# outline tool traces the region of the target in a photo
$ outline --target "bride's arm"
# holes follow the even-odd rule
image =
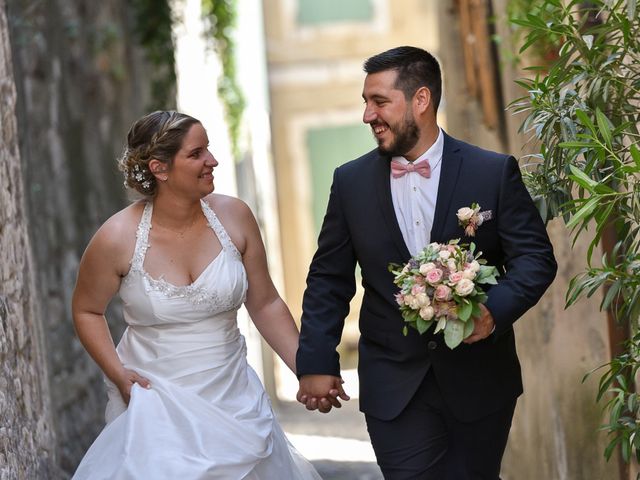
[[[247,205],[237,199],[229,200],[227,196],[227,218],[229,225],[231,219],[236,220],[229,230],[233,230],[232,238],[241,251],[249,284],[245,305],[252,320],[261,334],[267,342],[291,370],[296,374],[296,354],[298,347],[299,330],[287,306],[279,295],[269,274],[265,250],[258,226],[252,213]],[[325,408],[342,406],[339,399],[348,400],[349,398],[339,384],[329,392],[329,396],[315,399]]]
[[[234,218],[240,220],[240,226],[245,241],[243,247],[242,256],[248,280],[248,290],[245,305],[251,318],[261,335],[292,371],[296,373],[295,360],[298,343],[299,332],[294,320],[287,306],[278,293],[269,274],[265,250],[258,226],[253,215],[248,206],[242,202],[234,202]]]
[[[118,388],[124,400],[128,403],[132,383],[138,383],[145,388],[149,388],[149,381],[130,370],[124,368],[118,356],[104,315],[107,305],[118,289],[121,281],[122,259],[123,250],[116,222],[112,219],[100,228],[90,242],[81,259],[72,301],[72,314],[76,332],[85,349],[106,375]]]

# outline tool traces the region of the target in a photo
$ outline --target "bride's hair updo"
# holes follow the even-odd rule
[[[154,196],[157,192],[157,179],[149,168],[149,160],[156,159],[166,165],[167,172],[172,166],[174,157],[180,149],[183,141],[191,126],[200,122],[196,119],[188,115],[173,111],[156,111],[145,116],[136,121],[129,130],[127,137],[127,146],[118,161],[118,166],[125,176],[125,186],[147,197]]]

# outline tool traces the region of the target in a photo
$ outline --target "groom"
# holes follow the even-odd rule
[[[304,299],[297,367],[300,384],[298,399],[310,408],[326,412],[346,397],[341,386],[339,358],[336,349],[355,289],[355,265],[360,264],[364,294],[359,320],[360,331],[359,354],[360,403],[378,462],[386,479],[497,479],[517,399],[522,392],[521,372],[516,352],[513,323],[535,305],[554,278],[557,267],[545,227],[524,186],[516,160],[510,156],[487,151],[447,136],[435,122],[441,94],[440,66],[433,56],[420,48],[398,47],[371,57],[363,64],[366,75],[363,92],[365,107],[363,121],[370,125],[379,148],[336,169],[316,253],[311,264]],[[475,243],[489,264],[497,267],[501,274],[496,285],[490,288],[481,316],[474,318],[474,333],[453,351],[444,344],[443,336],[430,330],[422,336],[411,328],[407,337],[402,334],[404,323],[394,296],[397,291],[388,263],[402,264],[431,242],[444,242],[456,238]],[[480,205],[486,219],[470,239],[459,224],[456,212],[475,203]]]

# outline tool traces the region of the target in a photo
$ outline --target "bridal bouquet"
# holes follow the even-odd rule
[[[452,349],[459,345],[464,339],[471,335],[474,329],[472,317],[481,315],[479,304],[486,302],[487,296],[480,285],[497,283],[498,270],[494,267],[485,265],[486,261],[480,258],[481,252],[475,254],[475,246],[472,242],[469,246],[460,243],[458,238],[446,244],[432,243],[412,258],[405,265],[389,264],[389,271],[394,274],[394,282],[400,289],[396,296],[402,316],[406,324],[403,329],[404,336],[408,333],[407,325],[416,328],[420,334],[424,334],[431,326],[435,325],[435,333],[444,332],[445,343]]]

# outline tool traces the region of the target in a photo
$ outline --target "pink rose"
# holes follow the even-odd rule
[[[434,294],[434,298],[439,301],[447,301],[451,299],[452,297],[452,292],[451,288],[445,285],[438,285],[435,290]]]
[[[455,290],[458,295],[463,297],[468,295],[472,293],[475,287],[474,282],[468,279],[464,278],[455,285]]]
[[[411,294],[415,296],[416,296],[421,293],[424,293],[425,291],[425,287],[422,285],[416,284],[412,286],[411,293]]]
[[[463,273],[458,271],[451,273],[448,278],[450,283],[455,284],[459,282],[463,277]]]
[[[395,299],[397,303],[399,306],[403,306],[404,304],[404,298],[402,294],[403,293],[399,293],[395,294]]]
[[[427,282],[433,285],[434,285],[441,281],[443,274],[442,270],[437,268],[434,268],[428,272],[426,276]]]

